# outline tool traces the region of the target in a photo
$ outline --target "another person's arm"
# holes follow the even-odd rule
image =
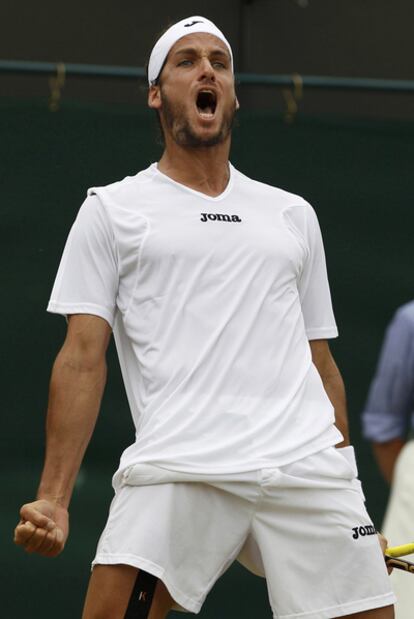
[[[36,552],[45,556],[55,556],[63,550],[68,534],[68,508],[74,484],[87,446],[91,437],[98,414],[106,380],[106,363],[105,356],[111,333],[110,325],[102,318],[90,315],[74,315],[69,318],[67,334],[64,344],[55,361],[51,377],[46,428],[46,449],[45,462],[36,500],[23,506],[20,511],[21,521],[15,529],[15,542],[29,552]]]
[[[378,465],[385,480],[391,483],[396,460],[404,444],[410,420],[414,406],[414,312],[412,304],[401,308],[397,311],[386,332],[375,376],[371,384],[368,397],[362,417],[364,436],[372,442],[374,452]]]
[[[385,442],[374,442],[372,445],[376,461],[384,479],[390,484],[392,480],[395,465],[400,452],[405,444],[404,439],[396,438]]]

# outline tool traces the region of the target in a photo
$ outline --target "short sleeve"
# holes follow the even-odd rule
[[[406,306],[399,309],[394,316],[386,331],[375,375],[371,384],[366,404],[362,416],[364,437],[377,442],[384,442],[397,438],[405,438],[409,427],[414,408],[414,332],[413,307]]]
[[[97,195],[91,195],[86,199],[81,208],[69,234],[63,253],[47,310],[51,312],[65,315],[85,313],[98,316],[106,320],[112,328],[114,321],[118,283],[117,251],[114,237],[108,216]]]
[[[337,337],[338,333],[333,311],[327,272],[325,256],[321,232],[315,211],[308,203],[300,208],[300,230],[306,249],[306,253],[301,272],[298,279],[298,288],[302,311],[305,324],[306,334],[309,340],[331,338]]]

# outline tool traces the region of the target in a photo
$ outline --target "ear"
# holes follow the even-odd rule
[[[149,87],[148,96],[148,106],[153,109],[157,110],[160,109],[161,105],[161,98],[160,89],[158,85],[153,85]]]

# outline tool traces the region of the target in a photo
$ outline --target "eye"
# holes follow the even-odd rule
[[[219,69],[224,69],[226,68],[226,64],[224,62],[218,61],[213,61],[212,64],[213,67]]]
[[[193,64],[191,60],[187,59],[181,61],[176,65],[179,66],[191,66]]]

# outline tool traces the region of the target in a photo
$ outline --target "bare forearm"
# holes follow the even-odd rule
[[[391,483],[393,475],[395,464],[401,450],[405,443],[402,439],[398,438],[382,443],[373,443],[373,450],[379,467],[384,478],[389,483]]]
[[[344,437],[344,441],[336,446],[343,447],[349,445],[349,432],[345,389],[341,374],[330,351],[329,346],[326,340],[311,340],[310,345],[312,356],[312,360],[320,375],[326,392],[334,408],[336,425]]]
[[[98,364],[89,367],[81,363],[74,357],[62,350],[58,356],[54,365],[51,378],[46,428],[46,450],[45,463],[38,491],[38,498],[46,498],[65,507],[68,506],[77,474],[96,422],[106,379],[106,365],[104,359]]]
[[[52,370],[46,428],[46,456],[37,499],[23,505],[20,510],[20,519],[15,531],[14,539],[16,544],[22,547],[29,553],[35,552],[43,556],[53,557],[58,555],[64,548],[69,532],[69,520],[68,507],[76,477],[84,454],[95,425],[106,379],[106,352],[111,334],[111,326],[104,318],[90,314],[76,314],[68,316],[68,326],[65,341]]]
[[[324,384],[325,390],[335,410],[335,424],[344,437],[344,441],[336,446],[339,447],[343,447],[350,444],[346,398],[345,387],[339,370],[338,370],[325,377]]]

